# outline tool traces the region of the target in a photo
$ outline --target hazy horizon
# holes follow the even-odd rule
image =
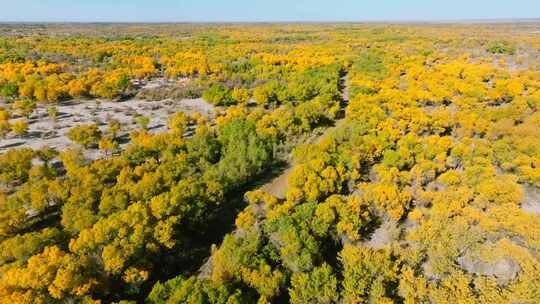
[[[270,20],[252,21],[221,21],[217,20],[213,21],[113,21],[115,20],[107,21],[47,21],[0,21],[0,24],[91,24],[157,24],[155,25],[164,24],[244,24],[383,24],[387,23],[394,24],[441,24],[480,23],[533,23],[540,22],[540,18],[497,18],[493,19],[461,19],[417,20],[412,19],[410,20],[361,20],[353,21],[331,20],[320,21],[312,20],[294,20],[274,21]]]
[[[330,3],[322,0],[296,0],[291,1],[277,0],[270,2],[235,0],[224,2],[216,0],[188,1],[158,0],[150,2],[138,0],[118,0],[113,2],[104,0],[85,1],[51,0],[46,2],[37,0],[20,0],[16,2],[5,3],[0,14],[0,23],[259,23],[348,22],[454,22],[539,20],[540,16],[540,1],[522,0],[511,1],[495,0],[489,1],[485,0],[471,1],[459,0],[451,2],[436,3],[426,0],[413,0],[405,2],[390,0],[373,3],[365,1],[337,0]]]

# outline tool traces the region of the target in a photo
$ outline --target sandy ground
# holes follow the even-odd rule
[[[525,188],[525,195],[524,200],[521,205],[521,208],[526,212],[530,214],[536,215],[540,215],[540,188],[537,188],[530,186],[526,187]]]
[[[29,133],[24,136],[15,136],[11,134],[5,139],[0,140],[0,154],[12,148],[30,147],[36,149],[46,146],[61,150],[75,145],[65,135],[72,127],[83,124],[98,124],[103,132],[107,127],[107,121],[113,118],[122,124],[121,134],[126,134],[139,127],[134,119],[141,115],[150,118],[149,131],[153,133],[166,130],[167,119],[176,112],[184,112],[189,113],[198,112],[210,118],[214,116],[214,106],[200,99],[190,99],[175,101],[171,100],[157,101],[149,101],[134,99],[123,101],[107,101],[97,100],[74,100],[62,103],[56,106],[58,110],[57,119],[48,118],[46,107],[40,105],[29,119]],[[10,108],[4,103],[0,102],[0,107]]]
[[[288,189],[288,179],[289,175],[292,170],[292,168],[288,168],[280,175],[261,187],[260,190],[261,190],[274,196],[281,199],[284,199],[287,191]]]
[[[381,249],[389,246],[395,240],[399,238],[400,231],[398,227],[398,223],[394,221],[390,220],[385,220],[371,235],[368,240],[360,243],[362,245],[370,248],[377,249]]]

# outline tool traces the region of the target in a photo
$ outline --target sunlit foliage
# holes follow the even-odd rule
[[[31,125],[43,116],[54,121],[59,114],[57,106],[72,99],[85,103],[90,97],[120,101],[135,96],[154,100],[201,98],[215,106],[212,114],[172,112],[162,131],[153,131],[152,113],[135,113],[129,135],[125,131],[129,123],[111,120],[70,127],[66,134],[78,146],[60,151],[51,149],[7,148],[0,156],[0,303],[106,303],[124,301],[166,303],[536,303],[540,301],[540,88],[539,37],[518,25],[421,25],[284,24],[276,25],[119,25],[22,27],[20,35],[9,34],[8,24],[0,30],[0,139],[32,138]],[[282,196],[258,189],[284,167],[288,169],[280,176]],[[151,81],[167,84],[162,88],[145,87]],[[99,157],[87,158],[99,148]]]

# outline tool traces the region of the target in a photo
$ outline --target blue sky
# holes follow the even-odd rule
[[[0,12],[0,21],[108,21],[131,22],[178,22],[193,21],[197,22],[212,21],[334,21],[439,20],[535,18],[540,18],[540,0],[390,0],[237,0],[78,0],[2,0]]]

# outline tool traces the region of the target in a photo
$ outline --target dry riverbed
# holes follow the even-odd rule
[[[47,107],[40,105],[28,120],[29,126],[28,134],[23,136],[8,135],[5,139],[0,140],[0,154],[12,148],[19,148],[26,147],[37,149],[46,146],[60,151],[68,147],[77,146],[66,137],[66,133],[73,127],[83,124],[97,124],[103,132],[107,127],[107,121],[114,119],[121,123],[122,127],[120,134],[128,134],[132,130],[138,128],[136,117],[145,116],[151,120],[148,126],[149,131],[153,133],[166,130],[167,119],[176,112],[194,113],[198,112],[211,119],[214,115],[214,106],[201,99],[194,99],[151,101],[132,99],[124,101],[107,101],[95,99],[97,100],[73,100],[57,104],[58,114],[54,120],[47,115]],[[10,108],[10,105],[0,101],[0,107]],[[21,118],[14,118],[12,122],[16,120]],[[99,153],[95,150],[94,155]]]

